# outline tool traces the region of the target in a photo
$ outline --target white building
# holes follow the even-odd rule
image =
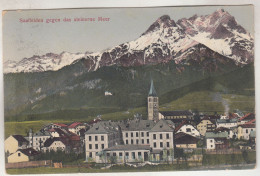
[[[216,128],[218,128],[222,127],[230,129],[230,128],[237,127],[237,119],[217,119],[216,122]]]
[[[227,149],[229,145],[227,138],[228,138],[228,132],[222,132],[218,133],[210,132],[206,132],[205,134],[206,144],[206,148],[211,150],[222,149]]]
[[[239,125],[238,128],[238,139],[242,139],[249,140],[250,136],[250,132],[254,132],[256,130],[255,128],[255,124],[241,124],[243,125]]]
[[[176,126],[175,133],[177,133],[182,132],[190,135],[196,137],[200,137],[200,133],[194,126],[189,123],[185,121],[183,121],[177,128]]]

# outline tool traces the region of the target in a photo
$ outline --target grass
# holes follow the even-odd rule
[[[195,110],[201,112],[217,112],[222,113],[224,112],[224,108],[221,102],[216,102],[212,100],[212,92],[208,91],[197,91],[199,92],[195,92],[189,93],[182,97],[176,100],[169,103],[164,104],[160,106],[160,110],[162,111],[177,110]]]
[[[227,100],[230,105],[230,111],[234,111],[235,109],[239,109],[243,111],[244,112],[254,112],[255,110],[255,96],[238,95],[232,94],[223,94],[222,97]]]

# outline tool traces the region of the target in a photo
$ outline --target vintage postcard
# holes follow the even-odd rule
[[[240,6],[198,6],[131,8],[104,8],[37,10],[8,10],[2,12],[3,26],[4,116],[5,136],[5,167],[8,174],[94,173],[101,172],[139,172],[251,169],[256,167],[256,135],[254,57],[254,5],[242,5]]]

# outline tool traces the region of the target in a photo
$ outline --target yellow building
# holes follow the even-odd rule
[[[26,148],[28,149],[20,149],[18,150],[14,153],[9,156],[8,157],[8,163],[26,162],[31,160],[35,158],[35,156],[39,154],[40,153],[35,150],[31,148]]]
[[[27,146],[29,143],[23,136],[19,135],[12,135],[8,137],[5,141],[5,152],[11,154],[15,152],[19,149],[23,149],[27,148]]]
[[[208,132],[213,131],[216,127],[216,126],[208,117],[204,117],[201,121],[197,126],[197,130],[199,131],[201,135],[205,136],[205,134],[208,130]]]

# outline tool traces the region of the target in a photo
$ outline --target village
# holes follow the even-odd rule
[[[147,99],[147,106],[148,116],[146,120],[141,116],[137,116],[127,120],[111,121],[103,121],[100,117],[88,122],[74,122],[70,124],[56,123],[52,123],[45,126],[36,133],[30,129],[28,136],[23,136],[18,134],[14,134],[5,139],[6,168],[44,167],[48,166],[58,168],[65,167],[62,155],[67,156],[81,156],[85,165],[76,165],[79,167],[92,167],[96,165],[101,165],[103,169],[108,169],[114,165],[127,165],[133,167],[141,167],[145,165],[174,164],[184,163],[195,167],[204,163],[209,164],[209,156],[231,156],[232,161],[224,164],[242,164],[245,162],[251,163],[248,158],[248,153],[256,151],[256,121],[254,112],[245,114],[238,110],[234,112],[222,115],[218,114],[210,115],[205,114],[197,115],[190,110],[166,111],[159,111],[159,98],[155,90],[152,79]],[[243,160],[235,157],[236,154],[243,156]],[[58,156],[53,162],[53,156]]]

